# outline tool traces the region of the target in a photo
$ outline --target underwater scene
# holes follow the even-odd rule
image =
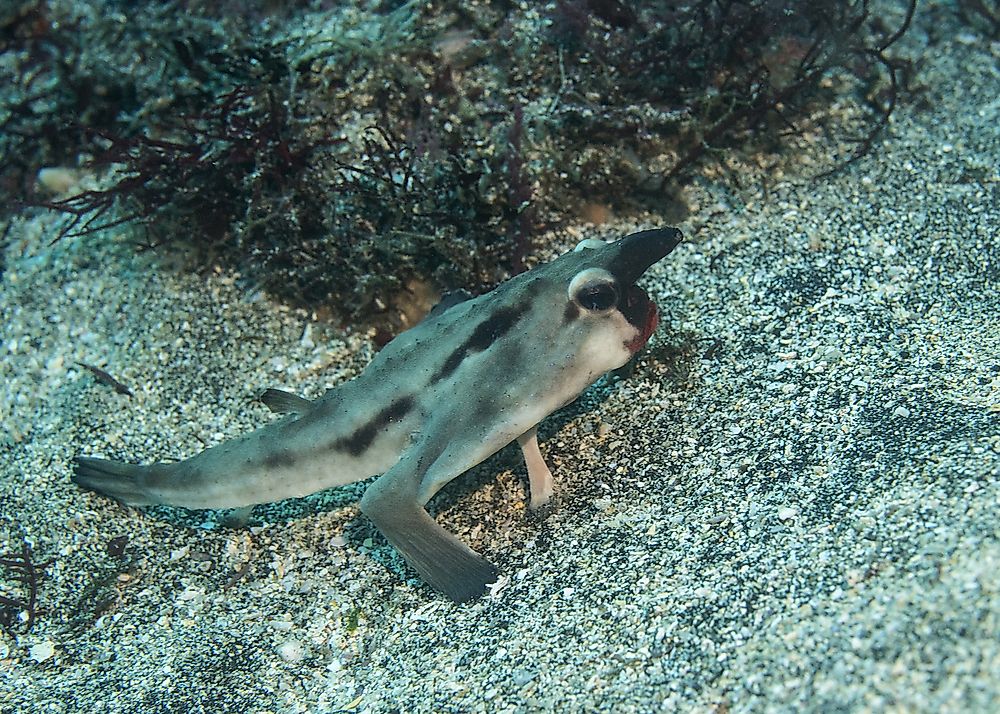
[[[0,714],[507,712],[996,712],[1000,710],[1000,7],[997,0],[553,0],[548,2],[373,0],[2,0],[0,25]]]

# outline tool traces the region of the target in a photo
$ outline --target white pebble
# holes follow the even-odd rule
[[[798,509],[794,507],[790,507],[786,506],[779,509],[777,513],[778,517],[781,521],[786,521],[794,519],[798,514]]]
[[[844,358],[844,354],[837,346],[829,346],[824,352],[822,356],[823,360],[831,363],[838,362]]]
[[[61,167],[47,167],[39,170],[37,177],[38,184],[47,191],[53,194],[65,194],[75,187],[79,180],[79,176],[77,172],[72,169]]]
[[[36,663],[43,663],[55,655],[55,645],[49,640],[44,641],[33,645],[29,648],[29,655]]]
[[[899,406],[893,411],[894,416],[905,418],[910,416],[910,410],[904,406]]]
[[[513,671],[511,678],[514,685],[518,687],[521,687],[527,684],[536,677],[536,673],[523,669],[517,669]]]
[[[305,657],[305,650],[303,644],[299,641],[295,639],[291,639],[278,646],[277,650],[282,659],[288,662],[299,662]]]
[[[315,347],[315,343],[312,337],[312,323],[307,323],[300,338],[300,345],[305,348],[309,349]]]
[[[177,599],[182,602],[187,602],[199,599],[204,595],[204,591],[196,586],[188,586],[178,595]]]

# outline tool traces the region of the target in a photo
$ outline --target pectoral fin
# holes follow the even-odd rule
[[[391,472],[369,487],[361,503],[362,511],[370,518],[387,539],[426,582],[458,603],[469,601],[484,595],[487,585],[497,579],[496,568],[432,519],[411,493],[395,487],[391,480],[384,480]]]
[[[450,413],[442,413],[430,424],[424,437],[410,447],[402,459],[368,488],[361,502],[361,509],[424,580],[456,602],[465,602],[485,594],[487,585],[497,580],[496,568],[436,522],[424,509],[424,505],[440,488],[500,449],[513,439],[499,430],[484,434],[471,429],[462,421],[464,412],[457,409]]]

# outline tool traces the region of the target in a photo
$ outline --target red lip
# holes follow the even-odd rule
[[[636,286],[631,286],[626,297],[626,303],[622,311],[628,321],[639,329],[639,333],[625,345],[632,354],[636,353],[646,344],[658,325],[658,310],[656,306],[642,289]]]

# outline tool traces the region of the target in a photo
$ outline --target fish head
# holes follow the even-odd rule
[[[682,233],[674,228],[661,228],[634,233],[609,243],[591,239],[582,241],[575,249],[552,262],[533,271],[545,287],[547,322],[542,331],[553,348],[553,360],[559,362],[559,353],[578,356],[590,371],[601,373],[621,366],[645,345],[657,327],[659,313],[656,305],[636,282],[650,267],[668,255],[682,240]]]
[[[681,242],[681,233],[673,227],[638,232],[609,243],[587,239],[570,252],[508,280],[490,292],[431,312],[425,322],[398,336],[384,348],[370,370],[377,371],[385,367],[385,383],[398,379],[422,384],[442,395],[474,395],[490,425],[502,421],[506,412],[520,414],[511,430],[530,427],[546,414],[571,400],[604,373],[622,366],[646,344],[658,324],[658,308],[636,281],[653,265],[670,253]]]

